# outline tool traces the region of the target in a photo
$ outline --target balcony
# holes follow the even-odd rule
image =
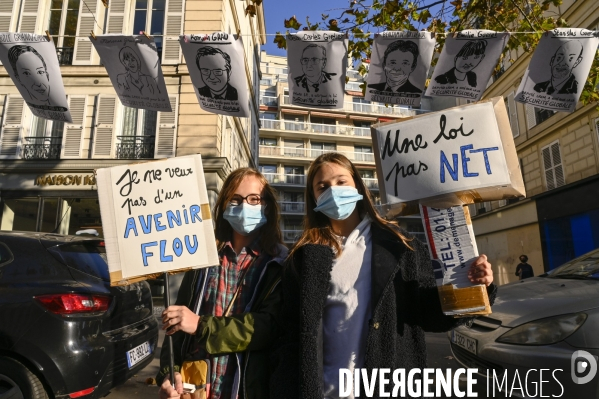
[[[264,74],[284,75],[288,74],[288,68],[283,68],[265,65],[266,64],[261,64],[260,69],[263,74]]]
[[[364,83],[360,82],[355,82],[349,81],[351,82],[347,82],[345,86],[345,90],[348,91],[362,92],[362,88],[359,86]]]
[[[273,185],[286,185],[305,186],[305,175],[287,174],[267,173],[263,173],[264,176],[269,183]]]
[[[57,47],[56,50],[58,58],[59,65],[72,65],[73,57],[73,52],[74,48],[70,47]]]
[[[367,188],[371,190],[377,190],[379,189],[378,180],[379,179],[371,178],[362,178],[362,180]]]
[[[154,159],[155,141],[155,135],[147,136],[116,136],[121,142],[116,144],[116,159]]]
[[[283,237],[283,241],[286,243],[293,243],[297,242],[303,231],[301,230],[282,230]]]
[[[273,106],[275,106],[275,108],[278,104],[278,99],[275,95],[275,97],[269,96],[265,96],[261,95],[260,98],[260,105]]]
[[[374,154],[367,152],[359,152],[343,151],[323,149],[312,149],[300,147],[284,147],[265,145],[259,145],[259,155],[267,157],[287,158],[298,158],[313,159],[325,153],[334,152],[340,153],[346,156],[350,160],[356,162],[363,162],[374,163]]]
[[[49,159],[51,160],[60,159],[62,137],[24,137],[28,144],[24,144],[22,148],[23,154],[23,159],[34,160]]]
[[[303,215],[304,213],[305,204],[306,203],[302,202],[279,201],[280,209],[281,214],[290,214]]]
[[[355,112],[371,114],[378,114],[395,116],[400,117],[407,117],[416,115],[424,111],[396,106],[374,103],[348,102],[344,102],[344,106],[343,109],[332,109],[329,111],[340,111]],[[288,105],[292,105],[288,95],[283,95],[283,99],[282,104]],[[358,91],[362,91],[358,87]]]
[[[360,127],[348,125],[336,125],[318,124],[299,121],[273,120],[261,119],[261,124],[262,128],[267,129],[313,133],[319,133],[337,135],[367,137],[371,136],[370,128],[366,127]]]

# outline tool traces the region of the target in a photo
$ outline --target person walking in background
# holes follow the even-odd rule
[[[521,255],[519,258],[521,263],[517,266],[515,274],[517,276],[519,276],[519,279],[522,280],[527,278],[534,277],[534,272],[532,266],[527,263],[528,259],[529,258],[525,255]]]

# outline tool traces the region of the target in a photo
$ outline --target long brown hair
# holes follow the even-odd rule
[[[401,242],[409,248],[412,249],[408,243],[412,240],[403,235],[400,231],[396,222],[388,221],[379,216],[374,207],[372,196],[370,192],[365,185],[356,168],[348,158],[341,154],[333,152],[323,154],[314,160],[311,165],[307,176],[305,195],[306,201],[306,211],[303,221],[303,233],[289,255],[292,255],[300,247],[305,244],[319,244],[328,246],[333,248],[337,257],[341,254],[342,250],[341,246],[332,230],[329,217],[320,212],[315,212],[316,201],[313,189],[313,182],[317,173],[323,165],[329,163],[338,165],[349,171],[354,181],[356,188],[361,195],[363,195],[363,199],[357,202],[357,207],[358,211],[361,215],[366,214],[371,218],[372,223],[391,232],[398,237]]]
[[[261,250],[272,256],[279,255],[279,244],[282,244],[282,236],[279,224],[280,213],[275,191],[261,173],[255,169],[251,168],[239,168],[228,175],[219,194],[214,208],[215,222],[215,236],[218,250],[220,251],[226,243],[232,239],[233,234],[233,230],[228,221],[224,219],[223,214],[226,208],[242,181],[247,177],[254,177],[258,179],[263,186],[261,196],[265,205],[265,215],[268,221],[260,229],[259,243]]]

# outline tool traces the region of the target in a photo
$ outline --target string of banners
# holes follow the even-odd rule
[[[464,30],[448,36],[426,91],[425,84],[429,73],[437,34],[425,31],[387,31],[375,35],[365,93],[365,100],[397,105],[419,106],[422,96],[457,97],[479,101],[512,33],[486,30]],[[573,112],[583,89],[599,44],[599,32],[580,28],[558,28],[543,34],[515,95],[515,101],[554,111]],[[248,117],[250,113],[242,37],[222,32],[182,35],[179,40],[200,107],[205,111],[229,116]],[[346,34],[332,31],[305,31],[286,34],[290,104],[327,109],[342,109],[348,58],[348,40]],[[72,122],[54,44],[47,36],[25,33],[0,33],[0,60],[34,115],[45,119]],[[98,53],[122,104],[129,107],[166,112],[172,111],[154,37],[143,35],[106,34],[88,37]]]

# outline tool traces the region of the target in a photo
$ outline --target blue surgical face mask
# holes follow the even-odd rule
[[[267,220],[264,211],[265,205],[252,205],[245,203],[238,205],[234,205],[228,204],[223,214],[223,218],[228,221],[232,228],[241,235],[248,235],[266,223]]]
[[[317,200],[317,206],[313,211],[321,212],[331,219],[340,220],[347,219],[355,209],[357,201],[363,199],[363,195],[359,194],[356,188],[348,186],[331,186],[320,195]]]

